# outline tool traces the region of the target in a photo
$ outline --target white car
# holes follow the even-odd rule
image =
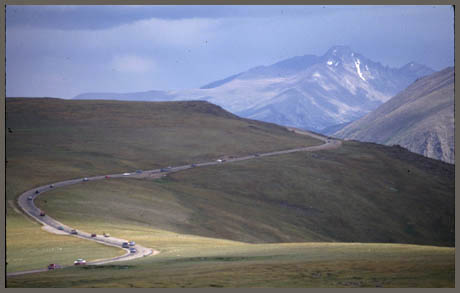
[[[132,175],[130,173],[123,173],[124,176]]]
[[[222,163],[224,161],[222,159],[218,159],[217,162]]]
[[[80,258],[78,259],[75,261],[74,260],[74,265],[84,265],[86,264],[86,260]]]
[[[32,196],[27,196],[29,197],[26,199],[31,200],[34,198]]]
[[[82,179],[84,180],[82,181],[86,181],[90,180],[86,177]]]

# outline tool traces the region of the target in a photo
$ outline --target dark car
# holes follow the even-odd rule
[[[36,189],[35,194],[38,194],[39,192],[39,190],[37,190]]]
[[[56,264],[49,264],[48,266],[48,270],[52,270],[61,268],[62,267]]]
[[[54,185],[52,184],[48,187],[53,188],[54,188]]]
[[[142,170],[136,170],[136,173],[139,174],[143,172]]]
[[[72,229],[70,233],[76,235],[79,233],[74,229]]]
[[[132,247],[133,248],[128,249],[130,250],[130,253],[136,253],[137,251],[137,249]]]
[[[63,226],[59,226],[58,229],[59,230],[64,230]]]
[[[260,155],[256,153],[255,155],[254,153],[254,156],[259,157]]]
[[[104,177],[107,179],[111,178],[107,175]]]
[[[91,237],[96,237],[97,236],[94,232],[93,234],[92,232]]]
[[[129,243],[127,242],[123,242],[122,244],[122,248],[129,248]]]
[[[41,211],[40,214],[40,216],[45,216],[45,212]]]
[[[193,168],[197,167],[197,164],[191,164],[192,169]]]

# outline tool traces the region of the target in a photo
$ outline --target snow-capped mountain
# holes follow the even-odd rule
[[[156,91],[128,94],[84,94],[74,98],[79,99],[118,99],[164,101],[169,100],[206,100],[242,117],[313,130],[321,132],[324,128],[358,119],[378,107],[418,78],[434,71],[428,67],[411,62],[400,68],[390,68],[368,59],[345,46],[334,46],[322,56],[307,55],[290,58],[269,66],[260,66],[224,79],[213,82],[198,89],[175,91]]]

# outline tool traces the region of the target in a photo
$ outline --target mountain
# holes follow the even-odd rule
[[[218,105],[229,111],[242,117],[318,131],[339,124],[347,123],[362,117],[392,97],[418,78],[435,71],[425,66],[412,62],[400,68],[391,68],[369,59],[345,46],[334,46],[322,56],[308,55],[293,57],[268,66],[259,66],[217,81],[212,82],[197,89],[173,91],[153,91],[142,93],[112,94],[100,93],[76,95],[75,99],[115,99],[160,101],[195,100],[205,100]]]
[[[413,152],[454,164],[454,78],[455,72],[453,67],[449,67],[441,71],[419,79],[403,91],[364,117],[348,125],[334,134],[336,137],[379,143],[389,145],[399,144]]]

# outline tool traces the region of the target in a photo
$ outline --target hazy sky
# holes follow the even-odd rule
[[[268,65],[290,57],[308,54],[323,55],[332,45],[348,45],[355,51],[373,60],[392,67],[399,67],[412,61],[423,64],[437,70],[454,65],[454,12],[450,6],[13,6],[9,5],[6,12],[6,96],[43,96],[69,98],[84,92],[125,92],[195,88],[260,65]]]

